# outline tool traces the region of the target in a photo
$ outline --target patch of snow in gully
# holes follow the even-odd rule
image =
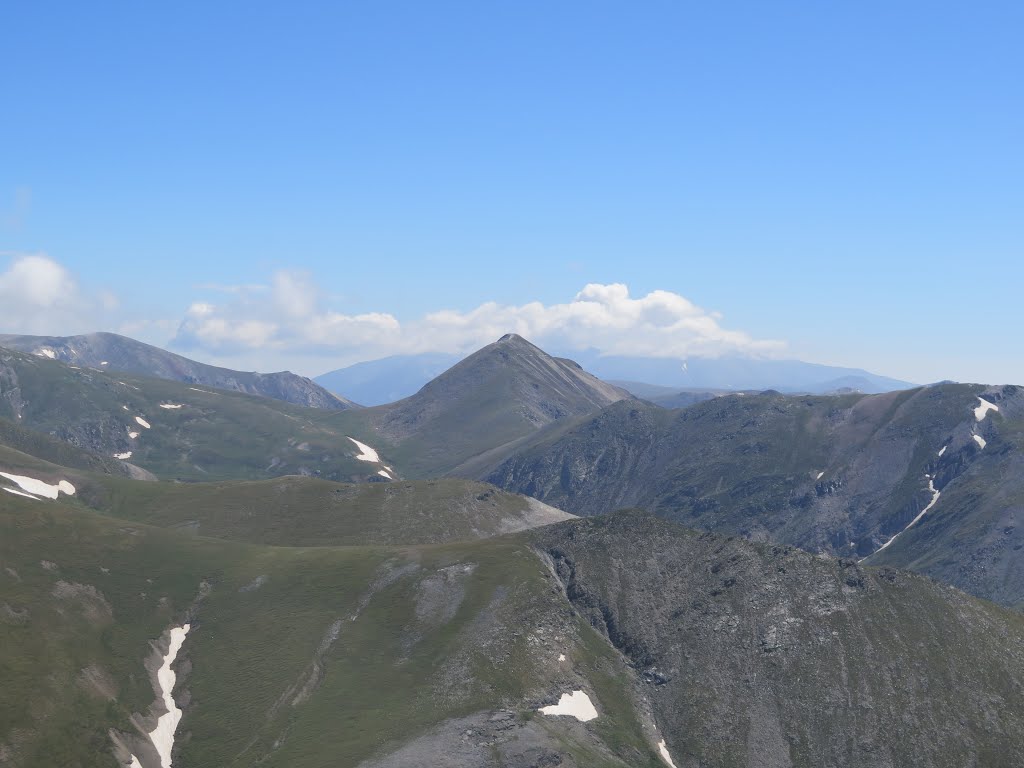
[[[973,411],[977,422],[983,421],[989,409],[998,413],[999,410],[998,406],[978,396],[979,405]]]
[[[538,710],[541,714],[556,716],[571,716],[584,723],[598,717],[598,713],[587,694],[580,689],[569,694],[564,692],[557,704],[543,707]]]

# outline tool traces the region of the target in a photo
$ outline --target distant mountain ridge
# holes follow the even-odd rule
[[[612,356],[603,356],[591,350],[568,352],[559,350],[556,354],[571,358],[592,374],[606,381],[636,383],[637,389],[624,387],[639,397],[649,398],[643,389],[648,387],[665,388],[667,394],[688,390],[760,391],[770,389],[786,392],[821,394],[847,389],[870,394],[912,388],[912,383],[858,369],[831,366],[792,360],[762,360],[750,358],[692,358],[688,359]],[[415,355],[400,355],[359,363],[314,377],[314,381],[333,392],[343,394],[365,405],[380,405],[412,395],[433,378],[463,359],[460,355],[428,353]]]
[[[341,393],[366,406],[382,405],[400,400],[413,395],[428,382],[459,362],[464,356],[444,353],[427,353],[416,355],[397,355],[371,361],[361,362],[314,377],[316,383],[334,393]]]
[[[267,374],[237,371],[201,363],[151,345],[117,334],[101,332],[67,337],[15,335],[0,335],[0,346],[62,361],[69,364],[106,370],[120,370],[147,376],[263,396],[307,407],[341,410],[359,406],[346,398],[328,391],[311,380],[286,371]]]

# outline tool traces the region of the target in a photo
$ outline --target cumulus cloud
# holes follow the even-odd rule
[[[117,298],[105,291],[92,296],[84,293],[71,273],[59,263],[44,254],[7,254],[8,262],[0,267],[0,329],[7,333],[59,334],[90,329],[101,318],[118,307]]]
[[[469,311],[439,310],[404,323],[388,312],[349,314],[329,308],[308,273],[280,272],[273,276],[268,295],[231,297],[226,303],[197,302],[188,309],[174,342],[177,347],[202,349],[225,356],[260,349],[302,355],[330,354],[336,359],[365,359],[399,353],[442,352],[463,353],[493,341],[505,332],[514,332],[553,350],[595,349],[604,354],[665,357],[718,356],[725,354],[771,355],[784,349],[780,341],[756,339],[744,332],[723,327],[720,314],[707,311],[677,293],[659,290],[634,298],[625,284],[588,284],[568,302],[555,304],[532,302],[515,306],[486,302]]]

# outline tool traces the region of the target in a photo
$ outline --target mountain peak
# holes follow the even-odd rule
[[[498,339],[496,343],[524,343],[529,344],[529,342],[523,337],[515,333],[506,333]]]
[[[412,470],[424,472],[440,467],[447,470],[495,446],[516,441],[552,422],[595,412],[614,402],[632,397],[626,392],[599,379],[573,363],[553,357],[517,334],[509,333],[467,357],[429,382],[412,397],[374,409],[375,427],[392,442],[405,444],[404,450],[416,455],[418,464]]]

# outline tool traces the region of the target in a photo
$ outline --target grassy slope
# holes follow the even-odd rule
[[[561,622],[564,612],[531,551],[515,539],[419,548],[273,548],[218,541],[121,521],[63,504],[46,504],[13,498],[0,500],[0,637],[0,750],[26,766],[112,766],[106,729],[129,731],[128,714],[145,710],[153,697],[142,663],[151,639],[184,617],[204,579],[212,588],[192,615],[193,628],[182,651],[192,667],[183,682],[192,695],[180,732],[180,766],[244,766],[265,757],[267,766],[350,766],[450,717],[503,706],[523,713],[558,689],[561,674],[548,654],[538,653],[530,627]],[[626,672],[584,625],[571,625],[561,648],[597,679],[596,690],[615,709],[626,697]],[[307,672],[328,628],[340,619],[341,635],[322,658],[323,680],[304,704],[274,706]],[[444,567],[469,563],[475,568],[441,604],[442,618],[422,596]],[[631,755],[645,743],[636,723],[623,715],[623,722],[598,730],[608,747]],[[112,698],[77,680],[90,668],[107,682]],[[60,582],[88,586],[69,599],[54,596]],[[625,765],[605,754],[603,764]]]
[[[338,480],[373,477],[379,466],[353,458],[358,452],[342,430],[329,426],[330,411],[305,408],[257,396],[198,388],[177,382],[70,367],[61,363],[3,349],[0,364],[6,368],[9,378],[0,380],[0,388],[13,395],[16,384],[18,398],[0,398],[0,416],[30,429],[46,433],[105,456],[132,451],[131,462],[162,477],[187,480],[254,479],[285,474],[311,474]],[[158,407],[162,404],[181,404],[183,408],[170,410]],[[135,420],[140,415],[152,428],[142,428]],[[129,431],[140,433],[136,439],[129,438]]]
[[[188,484],[148,483],[126,480],[104,479],[106,493],[95,501],[101,509],[115,516],[165,527],[182,527],[205,536],[262,544],[296,546],[383,545],[454,542],[483,538],[535,525],[529,500],[482,483],[452,479],[363,484],[343,484],[294,476],[261,481]]]

